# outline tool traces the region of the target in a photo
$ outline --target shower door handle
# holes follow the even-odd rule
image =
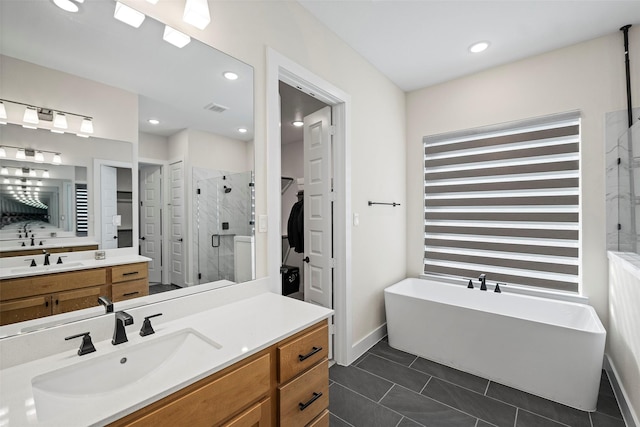
[[[211,238],[211,246],[214,248],[218,248],[220,245],[220,235],[218,234],[213,234]],[[217,237],[217,242],[215,245],[214,242],[214,237]]]

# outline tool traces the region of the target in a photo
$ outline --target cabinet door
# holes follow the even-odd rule
[[[45,296],[40,296],[7,301],[0,303],[0,325],[4,325],[34,319],[51,315],[52,311],[51,304],[51,297],[47,295]]]
[[[101,287],[94,287],[77,290],[61,292],[52,295],[51,299],[52,305],[52,314],[58,314],[82,309],[92,307],[98,305],[98,297],[101,295],[107,295],[105,290],[104,292]]]
[[[222,427],[270,427],[271,424],[270,409],[271,400],[268,398],[255,404],[228,422],[222,425]]]

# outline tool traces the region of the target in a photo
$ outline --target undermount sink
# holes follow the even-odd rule
[[[66,410],[73,410],[73,406],[87,404],[93,401],[103,401],[113,395],[123,400],[127,396],[134,396],[140,391],[146,392],[174,386],[190,379],[209,368],[215,360],[215,354],[222,346],[191,329],[186,329],[161,337],[149,337],[148,341],[141,342],[111,353],[85,360],[80,360],[75,364],[37,376],[31,380],[38,420],[45,421],[53,419]]]
[[[67,269],[70,268],[84,266],[84,262],[67,262],[69,263],[58,264],[44,265],[32,267],[24,267],[14,268],[10,270],[12,274],[25,273],[46,272],[53,272],[57,270]]]

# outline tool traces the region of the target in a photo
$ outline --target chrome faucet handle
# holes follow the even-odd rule
[[[162,315],[162,313],[158,313],[150,316],[145,317],[144,320],[143,325],[140,331],[140,336],[145,336],[150,335],[155,333],[150,320],[152,318],[154,318]]]
[[[63,264],[63,262],[62,258],[66,258],[68,256],[62,255],[58,257],[57,264]]]
[[[31,267],[36,267],[37,265],[34,258],[29,258],[31,259],[26,259],[23,261],[31,261],[30,266]]]
[[[93,344],[90,336],[90,332],[81,333],[76,335],[70,336],[65,338],[65,341],[81,337],[83,338],[81,345],[78,351],[78,355],[81,356],[90,353],[95,352],[96,350]]]

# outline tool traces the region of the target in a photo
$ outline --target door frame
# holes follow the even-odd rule
[[[168,170],[169,162],[164,160],[148,158],[138,158],[138,175],[140,170],[140,165],[152,165],[160,167],[162,180],[161,185],[161,192],[162,202],[161,207],[162,247],[162,254],[161,258],[162,268],[161,270],[162,284],[170,284],[169,273],[169,259],[168,248],[169,242],[168,231],[169,233],[168,222],[166,219],[167,209],[167,200],[169,189],[168,183],[166,177],[166,171]],[[138,182],[138,187],[140,187],[140,182]]]
[[[276,255],[268,257],[268,269],[269,285],[272,292],[281,294],[280,266],[282,262],[281,249],[281,197],[280,188],[281,158],[279,80],[308,93],[332,107],[332,118],[335,131],[333,137],[334,204],[333,235],[341,237],[333,240],[335,265],[334,272],[333,302],[334,318],[334,360],[341,365],[348,365],[352,360],[353,353],[352,344],[351,287],[352,274],[351,267],[352,240],[351,173],[351,99],[350,95],[271,48],[267,47],[266,113],[267,135],[267,216],[268,224],[267,253]]]
[[[101,205],[101,165],[119,168],[127,168],[131,170],[132,178],[132,200],[137,200],[139,196],[138,192],[137,161],[134,166],[134,162],[126,162],[103,159],[93,158],[93,198],[92,203],[93,211],[92,218],[94,236],[97,242],[102,242]],[[133,220],[132,227],[132,241],[137,242],[139,237],[138,232],[138,224]],[[138,203],[132,204],[132,218],[137,218],[139,214],[138,211]],[[137,255],[137,250],[134,251]]]

